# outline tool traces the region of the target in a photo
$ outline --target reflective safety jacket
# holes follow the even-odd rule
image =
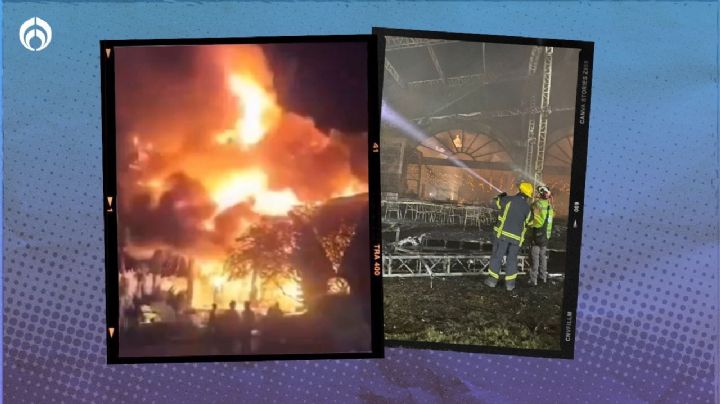
[[[499,239],[506,239],[521,246],[525,237],[526,226],[532,222],[532,211],[527,197],[519,193],[513,196],[502,196],[495,199],[496,205],[499,210],[498,221],[494,227],[495,236]]]
[[[554,216],[554,211],[552,206],[548,200],[538,199],[532,204],[533,220],[530,226],[538,230],[546,230],[543,232],[536,232],[536,234],[544,234],[547,240],[551,238],[553,220]]]

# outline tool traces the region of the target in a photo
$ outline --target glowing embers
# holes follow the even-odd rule
[[[333,277],[328,280],[328,294],[335,295],[350,295],[350,287],[346,279],[339,277]]]

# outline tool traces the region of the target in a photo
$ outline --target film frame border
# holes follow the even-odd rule
[[[379,81],[377,35],[366,34],[362,35],[327,35],[252,37],[158,39],[99,40],[102,133],[103,207],[105,255],[105,273],[106,317],[105,331],[107,364],[238,362],[301,360],[372,359],[384,358],[385,354],[383,310],[382,271],[378,273],[375,269],[382,260],[379,248],[381,244],[380,171],[379,141],[380,121],[380,98],[377,92]],[[369,224],[370,239],[368,246],[368,274],[370,280],[371,330],[371,351],[365,352],[294,354],[223,355],[124,357],[119,355],[119,272],[117,225],[118,215],[114,204],[117,198],[115,64],[115,47],[265,44],[318,43],[341,43],[345,42],[365,43],[367,47],[368,132],[368,174]]]
[[[594,51],[594,42],[587,41],[479,34],[377,27],[373,27],[372,31],[378,38],[378,61],[383,63],[378,65],[378,94],[382,103],[382,93],[385,76],[384,68],[386,36],[392,36],[413,38],[453,40],[514,45],[546,46],[579,49],[574,119],[573,150],[570,184],[568,222],[568,229],[566,237],[566,261],[561,312],[560,350],[529,349],[506,347],[429,342],[419,341],[385,340],[385,347],[425,349],[464,352],[565,359],[574,359],[574,355],[579,278],[587,155]],[[577,220],[577,227],[569,226]]]

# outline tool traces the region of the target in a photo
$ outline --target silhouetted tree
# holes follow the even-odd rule
[[[327,293],[327,288],[328,280],[336,275],[332,263],[328,258],[324,249],[316,233],[309,220],[304,216],[292,214],[291,216],[296,230],[294,237],[295,241],[295,246],[292,257],[292,264],[297,270],[302,281],[301,283],[306,306],[311,309],[317,299]]]
[[[252,305],[256,304],[258,297],[258,282],[261,278],[265,280],[291,275],[290,258],[293,248],[293,240],[292,223],[286,220],[267,218],[263,218],[260,222],[253,225],[246,232],[236,239],[237,243],[226,259],[225,268],[232,278],[243,277],[251,274],[251,290],[249,299]]]
[[[257,298],[259,280],[270,282],[282,278],[299,277],[304,303],[309,310],[314,301],[327,293],[328,281],[335,276],[354,231],[354,226],[346,225],[339,226],[337,230],[322,237],[318,236],[312,224],[313,208],[304,207],[290,213],[288,218],[277,219],[273,218],[265,218],[252,226],[242,235],[236,239],[237,243],[227,258],[225,265],[226,271],[233,277],[242,277],[251,275],[251,290],[250,301],[255,305]]]

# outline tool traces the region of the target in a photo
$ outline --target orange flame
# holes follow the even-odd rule
[[[144,84],[120,88],[118,106],[128,131],[127,145],[132,148],[125,171],[118,176],[125,190],[119,202],[134,220],[128,222],[128,244],[150,248],[173,248],[187,254],[210,259],[221,258],[239,235],[263,216],[284,216],[298,204],[320,204],[329,199],[367,192],[367,185],[362,173],[354,173],[353,157],[362,144],[347,134],[319,129],[311,117],[288,111],[280,104],[274,85],[273,73],[261,47],[254,44],[197,48],[197,65],[189,75],[179,71],[169,75],[157,66],[145,70],[136,68],[145,56],[126,49],[124,61],[119,67],[122,76]],[[170,216],[181,231],[165,226]],[[184,97],[176,97],[177,91],[168,89],[182,88]],[[160,99],[151,95],[161,92]]]
[[[333,193],[332,198],[343,197],[347,197],[363,193],[368,192],[368,188],[366,184],[361,183],[360,181],[353,177],[352,177],[347,185],[343,189],[338,192]]]
[[[236,132],[238,141],[245,146],[250,146],[256,144],[262,140],[265,135],[277,121],[280,115],[280,110],[275,101],[275,97],[256,82],[245,76],[235,75],[231,75],[229,79],[230,89],[234,96],[238,98],[242,110],[234,128]]]
[[[212,198],[220,211],[240,203],[249,201],[253,202],[252,210],[258,214],[274,216],[284,215],[300,202],[292,190],[286,189],[276,191],[268,189],[268,176],[261,170],[256,168],[248,171],[236,172],[216,187],[211,193]]]

